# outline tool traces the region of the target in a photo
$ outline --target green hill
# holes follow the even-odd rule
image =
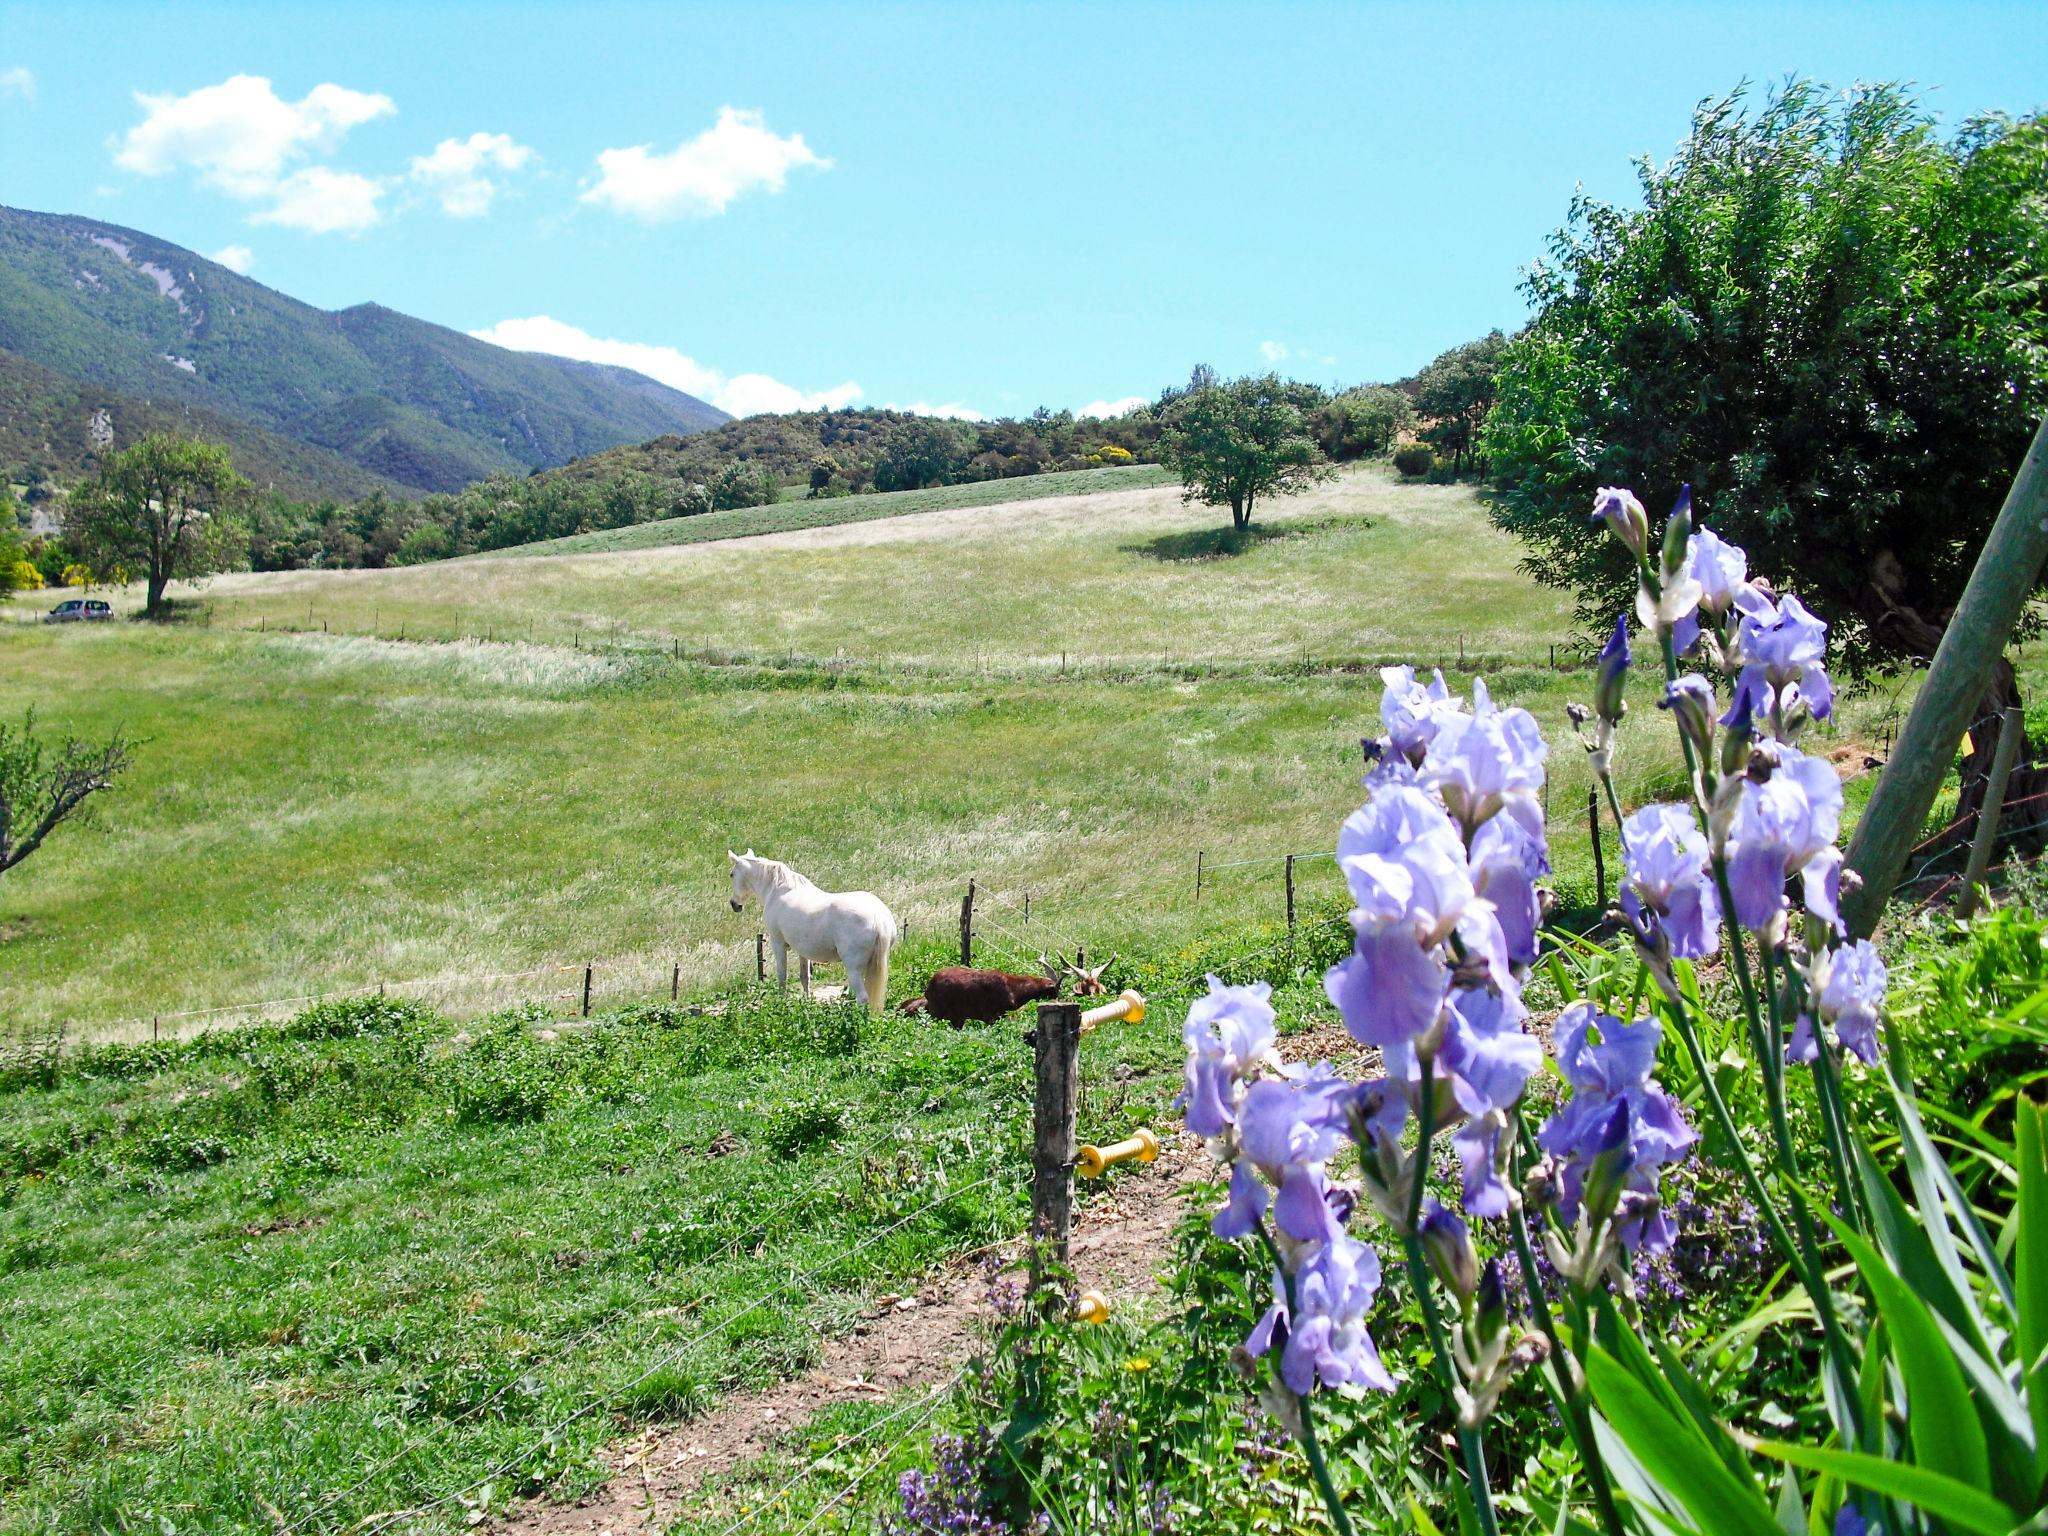
[[[0,351],[0,472],[31,465],[60,483],[85,476],[95,451],[93,420],[103,410],[114,448],[126,447],[150,432],[180,432],[223,443],[232,451],[236,467],[261,490],[274,490],[294,499],[357,499],[378,491],[394,496],[416,496],[413,486],[381,475],[348,458],[201,407],[175,402],[149,403],[45,367],[9,352]]]
[[[147,234],[79,217],[0,209],[0,347],[55,371],[148,404],[214,411],[330,452],[374,473],[423,490],[452,490],[490,473],[523,474],[626,443],[696,432],[730,419],[706,403],[628,371],[507,350],[370,303],[331,313],[311,307]]]

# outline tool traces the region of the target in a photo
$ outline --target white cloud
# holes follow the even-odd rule
[[[1096,400],[1085,405],[1076,412],[1078,417],[1108,420],[1124,415],[1132,410],[1150,404],[1150,396],[1130,396],[1112,400]]]
[[[885,405],[885,409],[918,415],[974,422],[987,420],[984,414],[960,403],[930,404],[921,401],[904,404],[890,402]]]
[[[307,232],[357,234],[381,221],[378,202],[386,189],[384,182],[352,172],[337,171],[325,166],[312,166],[294,172],[271,188],[272,206],[253,215],[252,222],[277,224]]]
[[[323,165],[291,168],[310,155],[332,151],[350,129],[397,111],[391,98],[323,82],[296,103],[279,98],[267,77],[239,75],[181,96],[135,94],[145,116],[120,139],[113,158],[123,169],[153,177],[186,167],[197,172],[203,183],[241,202],[269,202],[253,219],[311,231],[356,233],[378,221],[383,182]]]
[[[1277,364],[1285,360],[1290,354],[1290,350],[1285,343],[1268,340],[1260,342],[1259,349],[1266,362],[1270,364]]]
[[[239,274],[247,274],[254,265],[254,254],[248,246],[237,244],[229,244],[210,254],[208,259]]]
[[[506,135],[478,131],[463,140],[451,138],[441,141],[430,154],[412,158],[409,177],[438,199],[444,212],[452,217],[469,218],[486,215],[503,183],[493,172],[515,173],[531,160],[535,151]]]
[[[512,350],[538,352],[628,368],[713,404],[735,416],[845,407],[857,402],[863,393],[859,385],[850,381],[822,391],[807,392],[763,374],[724,375],[671,347],[597,337],[575,326],[543,315],[505,320],[489,328],[470,332],[474,337]]]
[[[123,137],[114,159],[123,168],[146,175],[161,175],[185,165],[198,170],[207,183],[240,200],[266,197],[283,177],[287,165],[314,150],[331,150],[351,128],[396,111],[391,98],[322,83],[295,104],[278,98],[268,78],[239,74],[218,85],[204,87],[183,96],[135,94],[146,115]]]
[[[780,193],[791,170],[800,167],[828,168],[832,162],[813,153],[799,133],[782,138],[766,129],[761,112],[721,106],[713,127],[671,151],[657,154],[650,145],[605,149],[597,157],[599,180],[582,194],[582,199],[648,221],[721,214],[734,199],[757,188]]]
[[[25,66],[15,66],[0,72],[0,99],[14,98],[33,103],[37,97],[37,83],[33,72]]]

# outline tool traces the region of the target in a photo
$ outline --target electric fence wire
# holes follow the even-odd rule
[[[355,1479],[279,1530],[276,1536],[295,1536],[295,1533],[427,1443],[427,1437],[417,1433]],[[708,1257],[713,1262],[730,1257],[752,1239],[762,1237],[778,1221],[817,1199],[827,1191],[828,1180],[822,1176],[813,1179],[798,1196],[773,1208],[750,1227],[735,1235]],[[907,1121],[888,1128],[859,1148],[834,1159],[829,1171],[841,1170],[865,1161],[923,1123]],[[448,1421],[451,1426],[483,1415],[531,1373],[523,1368],[486,1398]],[[621,1317],[616,1308],[603,1314],[552,1352],[558,1362]],[[986,1075],[969,1073],[953,1080],[948,1090],[977,1087],[986,1081]],[[677,1136],[657,1155],[656,1162],[665,1162],[681,1148],[683,1137]]]
[[[769,1288],[745,1306],[663,1354],[636,1377],[592,1398],[548,1426],[539,1438],[465,1484],[424,1503],[391,1512],[364,1530],[361,1536],[375,1536],[402,1518],[420,1515],[459,1500],[524,1463],[573,1424],[613,1402],[677,1362],[702,1343],[718,1335],[782,1295],[863,1254],[922,1215],[997,1182],[1005,1175],[998,1171],[961,1187],[948,1189],[829,1260]]]

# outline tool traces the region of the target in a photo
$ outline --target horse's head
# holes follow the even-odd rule
[[[762,862],[750,848],[744,855],[727,850],[732,869],[732,888],[730,904],[735,914],[744,910],[744,900],[748,895],[757,893]]]

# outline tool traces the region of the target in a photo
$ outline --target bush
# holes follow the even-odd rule
[[[1428,475],[1436,466],[1436,457],[1434,451],[1426,445],[1417,443],[1403,445],[1393,453],[1393,465],[1404,477],[1417,478]]]
[[[813,1091],[779,1103],[769,1110],[763,1132],[766,1144],[782,1156],[792,1156],[814,1145],[836,1139],[845,1130],[845,1112],[839,1104],[821,1092]]]

